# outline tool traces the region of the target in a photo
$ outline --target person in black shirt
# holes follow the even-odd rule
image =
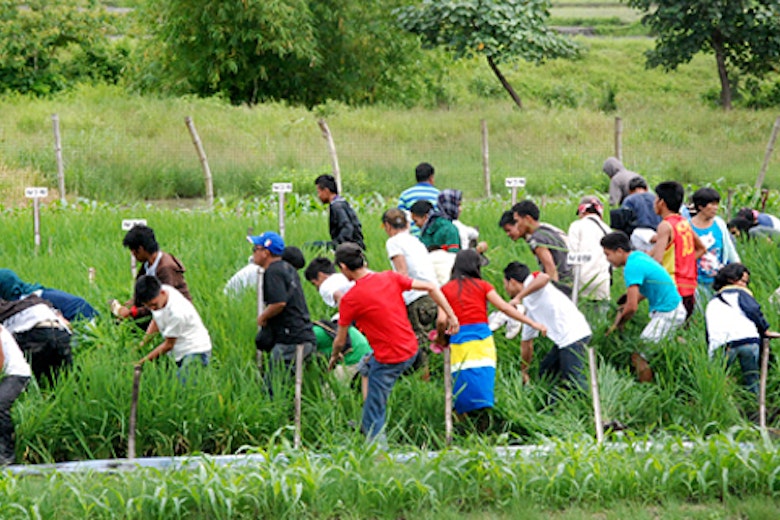
[[[356,214],[347,201],[338,194],[338,189],[335,178],[331,175],[321,175],[315,180],[317,195],[321,202],[329,205],[329,230],[333,247],[346,242],[356,243],[365,251],[365,247],[361,224]]]
[[[309,358],[316,350],[316,337],[313,331],[309,312],[298,273],[290,263],[283,261],[282,256],[285,249],[284,241],[278,234],[268,231],[260,235],[246,237],[253,246],[253,262],[264,268],[263,285],[263,297],[265,308],[256,320],[261,329],[256,338],[257,348],[270,352],[271,362],[265,379],[270,392],[273,369],[284,363],[288,373],[294,370],[296,346],[301,343],[304,348],[304,359]]]

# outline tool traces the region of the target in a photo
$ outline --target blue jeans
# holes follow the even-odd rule
[[[586,351],[587,345],[590,340],[590,335],[562,348],[555,344],[540,363],[540,377],[548,376],[559,377],[563,380],[564,384],[572,388],[576,386],[583,390],[587,389],[586,381],[583,371],[583,361],[586,356]]]
[[[197,367],[199,366],[205,367],[209,365],[211,354],[210,352],[206,353],[196,353],[183,356],[182,359],[176,362],[178,368],[177,371],[177,376],[183,386],[185,385],[189,376],[193,371],[193,367]]]
[[[367,440],[371,442],[381,434],[378,440],[379,444],[385,444],[383,428],[385,424],[387,400],[399,376],[408,368],[413,365],[418,356],[418,352],[405,361],[395,364],[386,364],[378,362],[373,355],[368,363],[369,370],[368,381],[368,392],[364,404],[361,425],[362,432],[367,436]]]
[[[743,345],[727,348],[726,353],[728,357],[728,366],[731,366],[735,360],[739,361],[742,370],[744,386],[751,392],[757,395],[759,390],[759,345],[751,343]]]

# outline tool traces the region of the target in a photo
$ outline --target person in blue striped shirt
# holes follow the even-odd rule
[[[400,196],[399,200],[398,207],[407,213],[407,219],[411,222],[410,215],[411,206],[418,200],[427,200],[436,208],[438,196],[440,192],[434,185],[434,177],[435,171],[433,166],[425,162],[419,164],[415,170],[417,184],[403,191]],[[419,227],[412,223],[410,227],[410,231],[413,236],[419,237],[420,233]]]

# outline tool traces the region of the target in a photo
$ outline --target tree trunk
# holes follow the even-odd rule
[[[732,109],[732,92],[725,61],[725,53],[721,36],[719,34],[715,34],[713,38],[713,47],[715,54],[721,86],[721,94],[720,99],[722,108],[727,111]]]
[[[502,85],[516,104],[518,108],[522,109],[522,102],[520,98],[516,92],[506,79],[499,69],[494,61],[491,56],[487,56],[487,60],[492,70],[499,80]]]

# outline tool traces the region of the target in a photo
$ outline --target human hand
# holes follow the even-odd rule
[[[459,330],[459,322],[455,316],[449,316],[447,322],[446,333],[450,336],[456,335]]]
[[[546,337],[547,335],[548,330],[546,326],[540,323],[536,323],[534,327],[535,328],[539,331],[539,333],[542,337]]]

